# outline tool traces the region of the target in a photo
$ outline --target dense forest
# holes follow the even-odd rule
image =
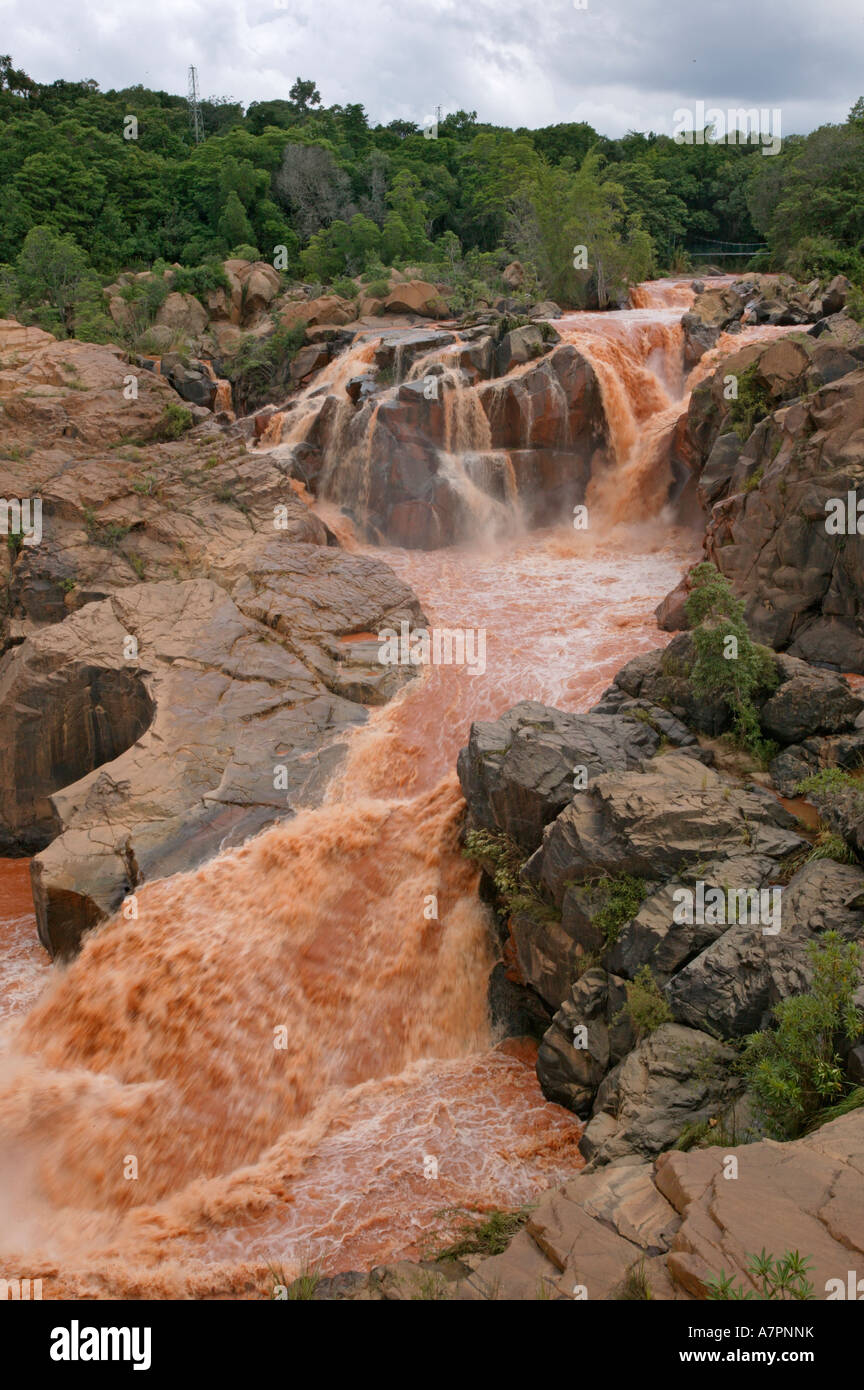
[[[361,104],[324,107],[315,81],[297,79],[285,99],[239,104],[226,97],[203,100],[197,140],[186,98],[138,86],[104,93],[93,80],[39,85],[0,56],[0,313],[16,312],[46,326],[97,338],[107,331],[100,288],[120,272],[176,264],[190,270],[184,286],[194,293],[219,281],[219,262],[230,255],[273,260],[288,278],[330,286],[359,275],[370,281],[386,267],[410,267],[454,287],[454,308],[465,308],[515,254],[528,265],[538,291],[564,304],[609,303],[618,287],[653,274],[688,270],[693,254],[710,261],[711,243],[764,245],[749,267],[790,271],[800,279],[844,273],[859,283],[864,277],[864,98],[855,103],[846,122],[784,139],[781,152],[769,157],[754,143],[678,143],[671,136],[635,132],[610,140],[584,123],[513,129],[482,124],[475,112],[457,111],[427,130],[404,120],[373,126]],[[576,245],[587,246],[587,270],[573,264]]]

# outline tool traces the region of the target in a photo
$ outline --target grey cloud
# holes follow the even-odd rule
[[[829,120],[841,120],[864,87],[864,10],[854,0],[710,0],[590,0],[584,11],[568,0],[337,0],[163,0],[132,7],[112,0],[41,1],[36,19],[32,0],[4,0],[2,46],[38,80],[95,78],[104,89],[138,83],[184,93],[189,62],[197,64],[204,94],[230,95],[244,102],[286,96],[296,75],[315,78],[326,102],[362,101],[373,120],[425,119],[439,102],[447,109],[476,109],[482,120],[525,126],[584,119],[612,136],[631,128],[672,131],[674,110],[703,101],[708,107],[781,107],[784,133],[804,131]]]

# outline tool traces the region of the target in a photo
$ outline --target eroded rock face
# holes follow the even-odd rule
[[[284,566],[271,549],[245,560],[252,574],[234,582],[237,602],[213,580],[166,581],[124,588],[41,631],[7,653],[0,666],[0,727],[17,755],[3,790],[3,833],[9,846],[19,851],[43,847],[32,868],[39,935],[52,954],[66,956],[76,951],[83,930],[116,908],[138,882],[191,867],[303,804],[314,804],[345,749],[338,737],[367,717],[363,704],[386,699],[411,672],[388,667],[386,686],[370,644],[340,645],[340,638],[401,617],[414,622],[421,616],[414,596],[382,565],[326,548],[283,543]],[[303,598],[293,597],[292,579],[303,572]],[[221,571],[229,583],[233,570],[227,559]]]
[[[461,785],[475,825],[502,830],[528,853],[538,846],[544,828],[573,799],[575,771],[578,765],[585,768],[588,781],[609,768],[626,769],[638,767],[658,749],[660,736],[646,723],[599,716],[565,714],[532,701],[524,701],[495,722],[472,724],[468,746],[459,754],[458,767]]]
[[[475,725],[458,762],[471,828],[484,831],[473,847],[491,882],[504,848],[511,884],[498,899],[511,982],[521,979],[530,997],[554,1014],[540,1046],[536,1071],[546,1096],[590,1119],[580,1147],[594,1165],[654,1154],[675,1143],[684,1128],[721,1115],[738,1093],[726,1043],[767,1026],[776,1003],[811,987],[811,945],[828,930],[864,944],[864,869],[826,859],[804,862],[808,846],[797,821],[764,786],[731,779],[713,768],[711,745],[694,737],[694,726],[714,735],[722,726],[686,698],[693,639],[685,633],[666,649],[642,655],[626,666],[591,714],[566,716],[526,702],[493,723]],[[792,754],[807,743],[860,742],[861,702],[843,678],[778,655],[776,682],[763,692],[764,725]],[[851,844],[864,822],[860,795],[852,789],[837,811]],[[674,1049],[685,1034],[696,1051],[686,1064]],[[576,763],[588,769],[584,790],[574,786],[569,774]]]
[[[753,343],[725,361],[713,377],[694,390],[687,416],[674,434],[673,459],[693,470],[699,496],[708,514],[704,551],[746,602],[746,619],[756,640],[810,662],[852,672],[864,672],[864,625],[861,580],[863,555],[855,502],[864,489],[858,442],[864,416],[864,377],[860,331],[856,324],[853,332],[840,336],[820,331],[819,336],[793,335],[768,344]],[[663,626],[672,627],[686,623],[680,595],[670,595],[661,607]],[[722,393],[730,372],[744,385],[743,404],[727,401]]]
[[[600,390],[592,366],[572,345],[556,344],[554,329],[529,325],[506,334],[500,342],[482,330],[468,330],[460,344],[444,329],[384,334],[374,354],[374,365],[396,383],[375,389],[368,376],[349,383],[346,399],[333,392],[323,395],[304,442],[320,452],[323,462],[311,484],[317,493],[339,503],[369,536],[410,548],[434,549],[481,534],[507,534],[523,519],[530,525],[545,525],[572,516],[573,507],[583,500],[596,452],[606,444],[606,424]],[[503,376],[516,363],[527,369]]]
[[[652,1298],[661,1300],[705,1299],[709,1283],[727,1274],[735,1287],[760,1295],[748,1267],[752,1256],[764,1249],[776,1257],[795,1248],[813,1260],[808,1274],[815,1300],[827,1298],[839,1279],[845,1288],[848,1268],[864,1245],[858,1189],[864,1157],[864,1118],[860,1111],[826,1125],[809,1137],[787,1144],[768,1142],[663,1154],[655,1160],[583,1173],[545,1195],[506,1251],[479,1263],[450,1294],[464,1301],[587,1297],[590,1301],[622,1299],[628,1275],[637,1270],[646,1278]],[[734,1156],[747,1180],[728,1181],[728,1158]]]
[[[280,457],[249,454],[245,426],[214,416],[176,440],[158,442],[166,404],[178,399],[162,377],[142,371],[137,400],[126,401],[122,388],[129,366],[115,349],[55,340],[12,324],[3,339],[15,352],[0,368],[0,407],[11,455],[4,463],[4,492],[42,501],[41,540],[12,553],[3,546],[0,639],[0,732],[12,754],[0,767],[0,852],[37,854],[32,873],[40,935],[58,957],[74,954],[83,932],[115,908],[144,879],[187,869],[304,804],[314,804],[343,753],[343,733],[366,718],[367,706],[387,701],[416,669],[381,665],[375,636],[382,627],[423,621],[416,598],[383,563],[343,552],[326,526],[311,512]]]

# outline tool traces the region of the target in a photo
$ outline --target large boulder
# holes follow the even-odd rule
[[[190,294],[173,291],[168,295],[156,314],[155,324],[169,329],[176,335],[185,337],[191,342],[197,339],[205,331],[208,321],[207,311],[197,298]]]
[[[387,313],[405,314],[416,314],[431,318],[447,316],[448,312],[447,306],[435,285],[421,280],[411,280],[394,286],[383,301],[384,309]]]
[[[769,935],[760,926],[743,923],[733,924],[674,976],[665,991],[676,1019],[722,1038],[740,1037],[767,1025],[772,1007],[781,999],[807,991],[812,980],[812,965],[806,946],[827,930],[837,931],[846,939],[860,942],[864,937],[864,872],[859,867],[827,860],[804,864],[782,891],[779,932]]]
[[[801,848],[805,842],[790,827],[795,821],[771,796],[728,784],[721,776],[682,750],[655,759],[644,772],[607,773],[594,779],[588,790],[577,795],[545,830],[542,844],[526,865],[526,877],[546,890],[557,905],[561,903],[568,883],[585,881],[593,876],[626,873],[647,878],[670,877],[684,865],[740,855],[743,849],[778,861]]]
[[[597,1096],[594,1115],[582,1135],[579,1148],[591,1163],[598,1165],[629,1156],[654,1157],[677,1142],[686,1126],[700,1124],[726,1110],[743,1086],[733,1070],[734,1051],[700,1030],[671,1023],[664,1025],[647,1037],[607,1076]]]
[[[637,768],[658,749],[660,736],[645,722],[619,719],[612,716],[566,714],[532,701],[521,702],[495,722],[479,722],[472,725],[467,747],[461,751],[458,761],[459,777],[474,825],[503,830],[528,854],[538,847],[545,826],[572,800],[577,768],[583,768],[588,783],[602,772]]]
[[[297,545],[283,539],[221,559],[220,580],[235,587],[236,601],[212,580],[169,581],[126,587],[28,638],[0,661],[0,722],[17,758],[5,768],[2,832],[8,846],[31,850],[47,845],[33,862],[34,893],[40,936],[53,955],[74,954],[82,934],[144,880],[188,868],[320,795],[344,750],[337,736],[365,718],[364,702],[378,703],[414,673],[412,668],[388,668],[385,676],[367,642],[354,650],[339,639],[402,618],[414,623],[422,616],[413,595],[382,564],[326,547]],[[301,595],[293,588],[302,571]]]

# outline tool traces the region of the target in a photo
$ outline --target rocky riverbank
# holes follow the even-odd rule
[[[577,714],[529,700],[472,727],[458,767],[467,810],[463,851],[482,868],[480,891],[494,921],[489,1010],[498,1039],[534,1036],[544,1096],[580,1118],[585,1171],[546,1193],[503,1253],[342,1275],[318,1285],[315,1297],[581,1298],[701,1297],[722,1268],[745,1281],[751,1251],[797,1247],[813,1256],[818,1281],[844,1275],[842,1251],[864,1249],[849,1191],[864,1161],[864,1122],[855,1111],[787,1144],[770,1137],[736,1064],[745,1038],[774,1025],[774,1009],[813,987],[814,951],[828,934],[864,945],[864,816],[854,775],[864,762],[864,699],[840,672],[864,671],[859,536],[825,529],[830,500],[857,488],[864,341],[839,285],[798,287],[772,276],[699,292],[683,323],[640,347],[688,362],[717,354],[675,426],[673,400],[643,363],[569,343],[546,321],[514,322],[506,305],[458,326],[354,325],[358,339],[340,338],[339,306],[282,308],[311,338],[286,400],[237,421],[169,362],[139,373],[119,349],[57,340],[9,321],[0,324],[0,380],[6,496],[40,500],[40,543],[15,536],[2,553],[0,737],[14,752],[0,771],[0,853],[31,855],[39,935],[55,959],[75,957],[89,931],[121,909],[133,916],[138,887],[197,866],[322,798],[345,753],[348,734],[417,675],[417,667],[381,665],[377,631],[427,623],[414,592],[379,558],[340,545],[337,521],[309,501],[337,503],[369,537],[423,550],[461,540],[479,519],[538,527],[568,518],[612,460],[624,464],[653,410],[614,416],[610,381],[622,361],[670,426],[658,434],[645,483],[705,523],[705,554],[741,600],[752,635],[765,646],[750,708],[759,756],[741,742],[733,703],[695,681],[700,635],[688,631],[689,575],[658,610],[673,641],[626,664],[592,711]],[[222,347],[212,323],[253,335],[264,328],[276,287],[237,266],[238,293],[213,304],[196,337],[201,353]],[[864,1045],[860,1032],[841,1040],[842,1089],[864,1082]],[[376,307],[431,316],[441,306],[407,284]],[[785,334],[734,350],[737,331],[762,325]],[[749,1173],[745,1201],[723,1167],[730,1155]]]

